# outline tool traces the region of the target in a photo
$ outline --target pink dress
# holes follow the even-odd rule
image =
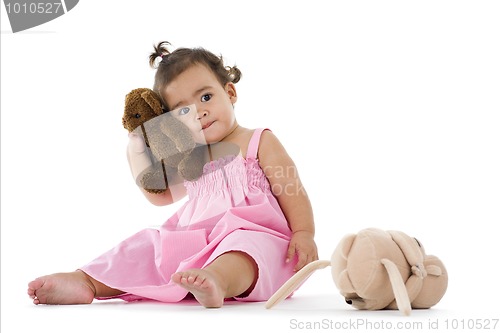
[[[276,199],[271,192],[269,183],[258,162],[257,155],[262,129],[256,129],[250,141],[246,158],[240,156],[229,156],[207,163],[204,167],[203,175],[195,181],[184,182],[190,199],[158,229],[146,229],[137,233],[80,269],[107,286],[126,292],[116,297],[129,301],[144,299],[151,299],[163,302],[177,302],[185,298],[189,292],[171,281],[171,275],[176,272],[196,268],[203,268],[223,253],[231,251],[243,251],[254,259],[258,267],[258,279],[254,288],[246,297],[234,299],[245,301],[265,301],[286,281],[293,275],[295,260],[285,263],[286,254],[291,235],[287,221]]]

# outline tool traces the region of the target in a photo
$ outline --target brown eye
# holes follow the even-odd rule
[[[136,115],[135,113],[135,118],[137,118],[137,119],[141,117],[141,115],[137,113]]]

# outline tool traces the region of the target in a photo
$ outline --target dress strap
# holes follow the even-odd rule
[[[255,129],[253,134],[249,142],[248,148],[247,151],[246,158],[252,158],[257,159],[258,150],[260,141],[261,135],[264,130],[269,130],[266,128],[258,128],[260,129]]]

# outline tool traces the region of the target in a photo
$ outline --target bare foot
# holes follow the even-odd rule
[[[201,269],[193,269],[183,272],[177,272],[172,275],[172,281],[173,281],[192,293],[199,303],[207,308],[219,308],[223,305],[225,293],[223,289],[215,276],[211,273]]]
[[[95,288],[83,271],[74,271],[76,272],[64,273],[59,273],[40,277],[29,283],[27,292],[35,305],[42,304],[89,304],[93,301],[95,293]]]

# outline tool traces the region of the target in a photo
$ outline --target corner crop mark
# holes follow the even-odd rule
[[[50,21],[65,14],[76,6],[79,0],[62,0],[58,1],[52,0],[40,1],[18,0],[4,0],[4,4],[13,33],[14,33],[35,27]]]

